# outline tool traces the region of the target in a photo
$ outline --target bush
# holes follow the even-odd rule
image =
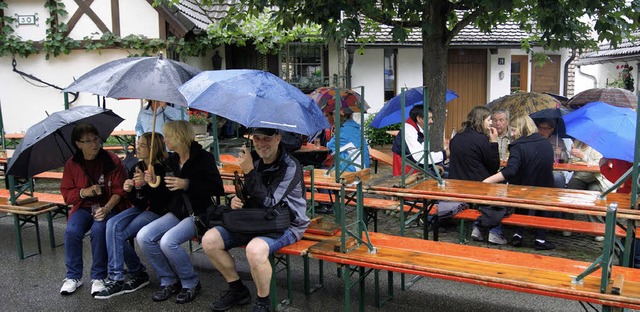
[[[365,137],[367,141],[369,146],[373,147],[376,146],[380,146],[393,143],[394,137],[386,133],[386,131],[393,130],[399,130],[401,126],[400,123],[388,126],[380,129],[376,129],[370,126],[376,114],[369,114],[365,121]]]

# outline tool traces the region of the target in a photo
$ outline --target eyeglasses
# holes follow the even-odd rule
[[[545,130],[545,131],[549,130],[553,130],[555,128],[553,127],[538,127],[539,130]]]
[[[89,140],[88,140],[81,141],[83,140],[76,141],[83,144],[100,144],[102,143],[100,139],[97,137],[94,138]]]

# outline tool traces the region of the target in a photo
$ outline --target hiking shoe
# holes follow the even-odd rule
[[[482,233],[479,228],[474,226],[471,235],[472,239],[476,241],[483,241],[484,239],[482,235]]]
[[[131,276],[127,284],[129,284],[129,290],[126,292],[128,293],[136,291],[148,285],[149,285],[150,281],[148,273],[144,272],[141,272],[132,276]]]
[[[495,234],[490,232],[488,237],[488,241],[493,244],[500,245],[506,245],[508,242],[504,237],[502,234]]]
[[[250,303],[251,299],[251,295],[247,287],[243,285],[243,289],[240,291],[229,290],[223,293],[221,297],[218,301],[211,303],[210,308],[214,311],[225,311],[236,305],[245,305]]]
[[[514,234],[512,238],[512,243],[511,241],[512,246],[517,247],[523,246],[522,245],[522,236],[518,234]]]
[[[604,236],[595,236],[594,239],[594,241],[599,242],[605,241],[603,240],[605,239]]]
[[[552,250],[556,248],[555,244],[547,240],[541,241],[536,239],[534,244],[534,248],[537,250]]]
[[[270,305],[267,303],[261,302],[259,299],[254,305],[250,311],[253,312],[270,312]]]
[[[93,279],[92,282],[91,295],[94,296],[106,289],[105,284],[105,279]]]
[[[130,284],[123,281],[118,281],[108,280],[105,284],[105,289],[94,296],[94,298],[99,299],[106,299],[126,293],[131,292],[131,288]]]
[[[182,304],[190,302],[194,300],[195,298],[199,293],[201,289],[201,284],[198,280],[198,282],[195,287],[189,288],[182,288],[180,292],[177,296],[176,299],[176,303]]]
[[[562,231],[562,236],[565,237],[570,237],[572,234],[572,232],[570,231]]]
[[[78,279],[73,279],[65,278],[63,282],[63,284],[59,292],[63,295],[68,295],[73,293],[79,287],[83,285],[82,281]]]
[[[181,287],[180,283],[177,283],[165,286],[161,286],[160,290],[156,291],[152,296],[152,300],[157,302],[160,301],[164,301],[168,299],[174,294],[178,293],[181,289]]]

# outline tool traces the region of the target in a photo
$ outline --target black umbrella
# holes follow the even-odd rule
[[[530,114],[530,118],[532,118],[537,124],[544,120],[551,120],[555,121],[555,129],[553,133],[558,137],[561,138],[567,137],[564,121],[562,117],[571,111],[567,109],[562,107],[560,108],[549,108],[538,111],[534,113]]]
[[[115,127],[123,121],[121,117],[110,110],[92,106],[79,106],[66,110],[58,112],[52,114],[40,122],[30,127],[25,134],[24,138],[15,151],[8,165],[7,173],[19,177],[31,177],[45,171],[61,167],[75,152],[71,144],[71,133],[76,124],[81,123],[91,124],[97,128],[100,137],[104,142]]]

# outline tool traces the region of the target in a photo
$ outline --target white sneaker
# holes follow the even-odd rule
[[[106,289],[105,284],[105,280],[103,279],[93,279],[92,282],[91,295],[93,296],[97,294]]]
[[[562,236],[566,237],[570,237],[572,234],[572,232],[570,231],[562,231]]]
[[[478,241],[483,241],[484,239],[481,232],[479,228],[474,226],[473,229],[471,236],[473,240]]]
[[[491,243],[498,245],[505,245],[509,242],[504,238],[504,236],[500,234],[495,234],[490,232],[488,237],[488,241]]]
[[[63,295],[68,295],[74,292],[79,287],[83,285],[82,281],[77,279],[71,279],[65,278],[63,282],[63,284],[59,292]]]
[[[603,240],[605,239],[604,236],[595,236],[594,239],[594,241],[599,242],[605,241]]]

